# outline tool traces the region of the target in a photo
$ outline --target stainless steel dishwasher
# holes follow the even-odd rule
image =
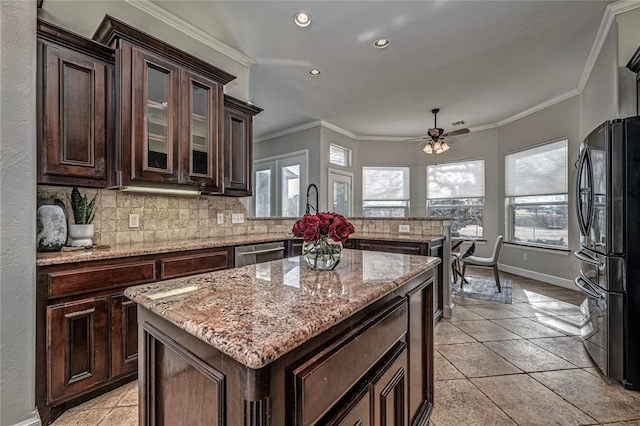
[[[285,247],[283,242],[277,242],[273,243],[266,243],[242,246],[235,247],[235,267],[239,267],[284,258]]]

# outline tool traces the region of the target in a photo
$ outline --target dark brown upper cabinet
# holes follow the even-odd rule
[[[194,189],[213,194],[223,192],[223,167],[222,154],[223,86],[235,77],[218,68],[107,15],[94,34],[93,39],[114,48],[116,56],[116,105],[118,128],[116,136],[116,186],[134,185],[173,188]]]
[[[109,150],[113,145],[114,132],[113,99],[112,90],[114,75],[114,51],[110,48],[43,21],[37,22],[38,51],[37,120],[38,155],[37,183],[60,185],[75,185],[89,187],[106,187],[111,185],[112,154]]]
[[[225,195],[242,196],[252,196],[252,186],[251,182],[252,176],[253,133],[253,117],[263,110],[225,94],[224,101],[224,131],[223,146],[224,168],[224,191]]]

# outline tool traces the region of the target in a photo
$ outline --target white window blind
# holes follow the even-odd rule
[[[410,168],[401,166],[365,166],[363,169],[363,200],[407,200],[410,198],[409,179]]]
[[[567,139],[560,141],[554,142],[506,155],[505,160],[505,195],[509,197],[535,195],[547,195],[568,193],[567,150]]]
[[[427,166],[427,199],[474,198],[480,198],[485,196],[484,183],[484,160],[469,161],[453,163],[449,163]]]

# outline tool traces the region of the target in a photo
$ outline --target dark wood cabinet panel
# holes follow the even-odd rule
[[[406,403],[408,391],[407,360],[407,347],[406,343],[399,343],[388,360],[374,377],[372,381],[373,417],[372,426],[409,426],[407,403]]]
[[[114,68],[113,50],[42,21],[38,21],[38,84],[37,88],[38,140],[38,183],[50,184],[77,185],[95,187],[106,187],[110,184],[111,154],[109,150],[113,143],[113,117],[112,91]]]
[[[253,130],[253,116],[263,110],[232,97],[225,95],[224,100],[224,128],[223,147],[224,169],[224,191],[226,195],[243,196],[252,196]]]
[[[401,297],[392,301],[378,313],[374,314],[335,342],[318,352],[312,359],[293,370],[295,400],[293,409],[297,414],[296,424],[303,425],[313,424],[330,409],[348,390],[354,386],[379,359],[406,333],[407,321],[407,307]]]
[[[49,331],[47,342],[47,363],[49,379],[48,396],[47,401],[51,403],[70,398],[106,380],[109,374],[108,363],[109,354],[107,320],[108,320],[107,303],[105,298],[84,300],[55,306],[47,307],[47,327]]]
[[[111,319],[110,323],[111,327],[111,376],[115,377],[137,372],[138,352],[138,335],[137,312],[137,305],[122,294],[118,294],[110,297]]]
[[[224,374],[203,362],[198,356],[151,325],[146,323],[142,328],[145,345],[145,358],[153,361],[149,370],[143,391],[146,396],[140,404],[140,424],[161,425],[225,425],[226,386]],[[191,389],[188,395],[183,394],[185,389]]]

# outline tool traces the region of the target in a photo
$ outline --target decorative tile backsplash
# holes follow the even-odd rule
[[[79,188],[82,195],[86,194],[90,200],[97,191],[96,211],[93,222],[95,226],[94,244],[112,246],[116,244],[207,238],[213,238],[223,236],[290,232],[296,218],[287,218],[247,219],[248,213],[244,205],[239,198],[218,196],[203,196],[191,197],[149,194],[138,194],[114,190]],[[443,231],[441,220],[418,218],[395,219],[351,218],[352,222],[357,232],[409,235],[440,235]],[[38,199],[61,199],[67,207],[67,216],[73,221],[68,199],[72,188],[64,187],[38,185]],[[139,214],[139,228],[129,228],[129,214]],[[240,224],[232,224],[232,213],[244,213],[246,222]],[[399,233],[398,229],[400,224],[410,224],[410,234]],[[217,224],[217,213],[224,213],[224,224]]]

